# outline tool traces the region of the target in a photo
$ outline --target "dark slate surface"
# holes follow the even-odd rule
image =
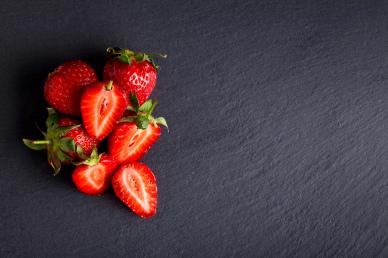
[[[0,251],[0,257],[130,257],[177,257],[272,257],[345,256],[349,257],[388,256],[388,17],[388,4],[376,1],[230,1],[201,1],[152,2],[141,1],[2,1],[0,9],[1,92]],[[171,128],[170,134],[165,133],[144,160],[154,171],[158,180],[159,200],[157,216],[150,220],[142,220],[129,211],[110,191],[102,197],[89,197],[78,193],[71,183],[69,170],[59,177],[52,177],[43,153],[31,152],[21,144],[21,138],[38,136],[33,121],[42,123],[45,115],[42,87],[47,73],[66,59],[83,58],[100,71],[104,60],[104,49],[111,45],[151,51],[169,53],[169,58],[161,63],[163,67],[153,96],[161,100],[157,113],[166,116]]]

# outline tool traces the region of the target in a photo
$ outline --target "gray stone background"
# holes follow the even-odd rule
[[[0,50],[1,97],[0,158],[0,257],[316,257],[388,257],[388,15],[388,2],[382,1],[143,1],[1,1]],[[32,152],[22,145],[21,138],[39,136],[33,121],[42,125],[46,114],[42,88],[47,74],[65,60],[81,58],[89,62],[101,73],[104,61],[104,49],[109,46],[118,46],[153,52],[168,53],[170,58],[160,61],[162,68],[153,96],[161,101],[155,113],[167,117],[171,130],[169,134],[165,131],[158,142],[143,160],[155,172],[159,190],[158,214],[148,221],[137,217],[116,198],[111,190],[101,197],[88,197],[77,192],[71,181],[69,168],[57,177],[52,177],[44,153]]]

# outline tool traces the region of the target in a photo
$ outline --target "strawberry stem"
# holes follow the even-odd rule
[[[31,142],[34,144],[44,144],[48,145],[52,144],[51,140],[35,140]]]
[[[109,81],[107,85],[105,87],[106,90],[109,91],[111,90],[113,85],[113,81]]]
[[[110,54],[119,54],[119,49],[118,51],[114,50],[116,49],[112,47],[108,47],[106,51]]]
[[[150,57],[158,57],[166,59],[167,58],[167,54],[162,54],[158,53],[156,54],[152,53],[150,54],[146,54]]]

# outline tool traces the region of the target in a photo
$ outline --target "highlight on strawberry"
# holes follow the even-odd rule
[[[155,174],[144,164],[138,162],[148,151],[159,138],[162,131],[160,126],[164,126],[168,129],[166,119],[162,117],[154,117],[153,112],[158,101],[149,98],[157,82],[157,74],[160,68],[154,61],[154,57],[166,58],[166,55],[137,52],[127,49],[113,48],[107,48],[109,58],[104,67],[103,74],[104,81],[98,81],[97,74],[90,65],[80,60],[67,61],[49,74],[44,86],[45,98],[49,106],[47,109],[46,132],[39,129],[43,136],[41,140],[23,139],[24,144],[32,150],[45,150],[47,154],[47,159],[56,176],[60,171],[63,165],[73,165],[72,180],[78,191],[88,195],[102,195],[110,185],[119,199],[141,218],[148,218],[155,215],[157,202],[157,188]],[[104,141],[108,144],[99,144]]]

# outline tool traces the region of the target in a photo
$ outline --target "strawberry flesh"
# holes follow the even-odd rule
[[[103,154],[97,164],[93,165],[79,165],[74,171],[72,175],[72,179],[75,185],[80,192],[90,195],[99,195],[103,193],[110,185],[114,170],[117,166],[117,164],[111,156]]]
[[[157,189],[156,180],[154,175],[150,168],[148,168],[145,164],[134,162],[136,163],[128,163],[121,166],[114,175],[112,181],[112,186],[114,191],[121,201],[125,203],[133,212],[143,218],[149,218],[156,214],[157,198]]]
[[[115,158],[119,164],[123,163],[136,161],[140,159],[144,154],[146,154],[153,144],[157,141],[161,134],[161,130],[159,126],[152,123],[150,123],[146,129],[139,129],[135,122],[123,122],[119,123],[110,136],[108,140],[108,153],[115,157]]]
[[[103,139],[111,132],[126,109],[127,103],[125,95],[121,88],[110,82],[98,82],[88,87],[84,92],[81,99],[81,112],[85,128],[90,135],[95,137],[99,140]]]

